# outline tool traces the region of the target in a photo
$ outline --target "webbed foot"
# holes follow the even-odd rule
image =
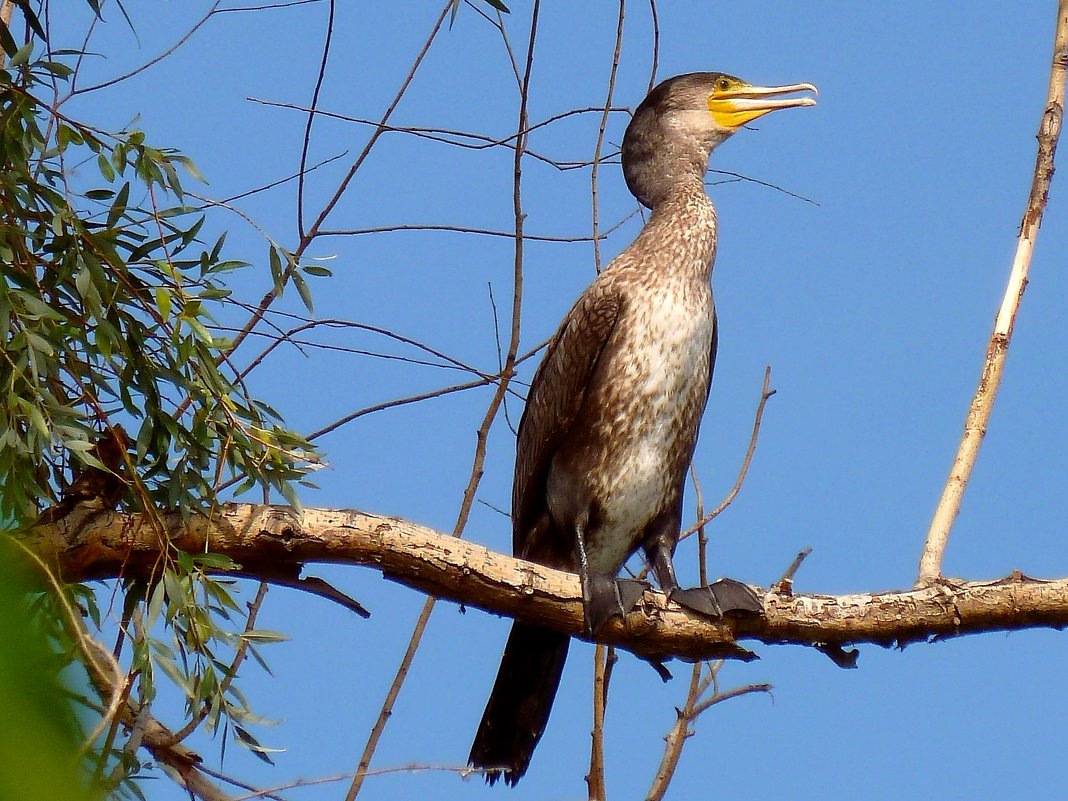
[[[673,590],[670,594],[670,599],[686,608],[710,617],[719,618],[727,612],[737,612],[763,614],[762,601],[748,585],[731,579],[723,578],[707,586]]]
[[[651,586],[645,582],[631,579],[614,579],[601,576],[591,576],[584,584],[583,588],[585,615],[585,636],[594,637],[608,622],[614,616],[624,617],[637,605],[646,589]]]

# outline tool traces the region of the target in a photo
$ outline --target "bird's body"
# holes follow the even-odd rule
[[[710,383],[715,325],[710,276],[715,237],[715,214],[704,192],[656,212],[637,240],[602,272],[569,313],[565,325],[581,336],[589,330],[582,323],[599,308],[611,307],[611,329],[604,335],[587,338],[587,348],[602,345],[580,400],[571,401],[578,412],[565,437],[543,439],[541,426],[522,427],[519,448],[532,455],[551,450],[545,492],[550,521],[585,520],[590,571],[613,576],[646,539],[650,523],[664,515],[676,517],[682,490],[677,477],[684,473],[691,458]],[[560,399],[559,384],[551,379],[547,365],[545,380],[535,379],[530,398],[539,408],[542,396]],[[554,526],[570,559],[569,570],[577,570],[573,537],[567,526]],[[650,254],[670,255],[671,271],[651,269]],[[515,497],[521,506],[529,491],[525,482],[517,483]],[[529,551],[535,542],[528,527],[525,542]],[[674,224],[682,217],[691,223],[683,227]]]
[[[759,599],[745,586],[725,579],[708,588],[679,591],[671,560],[681,523],[683,489],[710,386],[717,343],[716,317],[710,280],[716,245],[716,215],[702,183],[710,151],[743,123],[775,108],[811,104],[813,100],[763,100],[763,96],[812,87],[804,85],[763,89],[717,73],[693,73],[660,83],[638,108],[624,138],[622,157],[627,186],[653,212],[636,240],[600,273],[570,310],[549,345],[532,382],[519,428],[512,510],[515,556],[581,575],[587,634],[594,635],[611,616],[628,611],[641,589],[615,578],[627,558],[642,548],[663,590],[684,604],[710,615],[732,610],[760,611]],[[569,636],[517,621],[513,626],[493,690],[471,750],[470,764],[487,770],[487,780],[515,784],[525,771],[548,718],[567,653]]]

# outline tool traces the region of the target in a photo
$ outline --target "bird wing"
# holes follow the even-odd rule
[[[706,404],[708,395],[710,391],[714,372],[718,349],[719,332],[718,317],[715,306],[713,303],[712,312],[712,331],[710,353],[708,383],[708,388],[706,391]]]
[[[533,378],[519,427],[512,502],[513,522],[513,552],[516,556],[541,561],[537,553],[544,551],[539,539],[549,525],[546,495],[546,483],[553,458],[581,410],[589,382],[619,317],[622,301],[621,295],[608,284],[595,282],[576,302],[549,343],[542,361]]]

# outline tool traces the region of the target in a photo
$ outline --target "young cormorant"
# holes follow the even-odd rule
[[[760,601],[747,586],[725,578],[706,588],[679,590],[671,560],[680,530],[684,484],[709,390],[717,348],[717,325],[710,280],[716,245],[716,214],[703,186],[711,151],[747,123],[776,109],[814,105],[812,97],[780,98],[785,94],[817,90],[809,84],[759,88],[727,74],[706,72],[680,75],[660,83],[638,107],[623,137],[622,166],[628,188],[652,213],[636,240],[597,276],[566,316],[550,343],[532,382],[519,428],[512,505],[514,555],[581,575],[587,635],[594,636],[611,616],[627,612],[640,597],[641,585],[615,579],[624,562],[641,547],[664,591],[683,605],[716,617],[724,611],[761,612]],[[501,777],[512,786],[524,775],[551,710],[569,645],[568,635],[516,621],[513,625],[491,695],[471,749],[469,764],[484,769],[491,784]]]

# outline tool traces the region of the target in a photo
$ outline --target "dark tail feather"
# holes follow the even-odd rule
[[[474,767],[486,769],[486,779],[491,786],[503,775],[506,783],[514,786],[525,773],[548,720],[566,659],[570,639],[567,635],[517,622],[512,627],[504,652],[498,674],[471,749],[469,763]]]

